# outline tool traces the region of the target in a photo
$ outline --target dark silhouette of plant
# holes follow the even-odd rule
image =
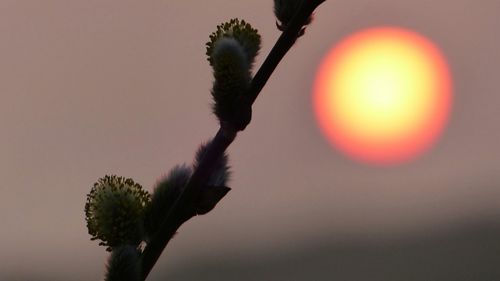
[[[192,167],[184,165],[174,167],[166,178],[159,182],[151,195],[133,180],[113,175],[99,179],[87,196],[85,211],[88,230],[93,240],[100,239],[100,245],[106,246],[111,255],[108,262],[105,281],[140,281],[145,280],[166,246],[181,225],[194,216],[209,213],[230,190],[227,186],[229,171],[226,149],[234,140],[238,132],[244,130],[251,120],[252,112],[252,105],[278,64],[299,37],[303,35],[306,27],[311,21],[313,11],[326,0],[274,0],[274,11],[277,18],[276,26],[283,32],[260,68],[252,79],[252,68],[260,47],[260,35],[250,24],[242,20],[233,19],[218,26],[216,31],[210,35],[206,53],[214,74],[214,81],[212,90],[213,104],[213,111],[220,123],[220,128],[213,139],[199,148]]]

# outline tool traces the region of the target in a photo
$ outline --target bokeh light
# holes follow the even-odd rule
[[[313,93],[313,104],[319,127],[331,144],[351,158],[367,163],[381,165],[402,163],[414,159],[432,146],[441,134],[449,118],[452,99],[452,85],[451,76],[446,60],[437,46],[428,39],[413,31],[395,27],[377,27],[358,32],[342,40],[331,49],[321,63],[315,79]]]

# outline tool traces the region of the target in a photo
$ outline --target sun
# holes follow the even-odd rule
[[[445,58],[437,46],[427,38],[413,31],[395,27],[378,27],[363,30],[347,37],[330,50],[319,66],[313,88],[313,105],[320,129],[329,141],[337,148],[349,157],[366,163],[377,164],[397,164],[414,159],[432,146],[441,134],[449,118],[452,98],[452,84],[450,71]]]

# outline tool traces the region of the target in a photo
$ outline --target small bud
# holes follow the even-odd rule
[[[227,154],[223,154],[215,163],[215,168],[208,180],[206,184],[208,186],[226,186],[230,176],[230,168],[228,164],[228,158]],[[210,141],[208,143],[200,145],[195,157],[194,169],[196,169],[200,162],[202,162],[210,145]]]
[[[125,245],[114,248],[108,261],[107,272],[105,277],[105,281],[139,281],[141,277],[140,262],[140,253],[134,246],[130,245]]]
[[[94,185],[87,197],[85,208],[85,212],[88,230],[92,240],[98,239],[102,241],[99,245],[107,246],[107,250],[111,251],[114,247],[127,244],[138,245],[143,238],[143,218],[145,210],[150,201],[150,197],[147,191],[143,190],[141,186],[129,178],[118,177],[114,175],[108,176],[101,178]]]
[[[203,215],[211,211],[216,205],[231,189],[231,188],[224,186],[206,186],[202,188],[202,189],[195,203],[195,211],[197,215]]]
[[[146,220],[146,229],[148,236],[152,236],[159,228],[163,220],[183,190],[189,180],[192,172],[190,168],[184,165],[180,165],[173,168],[168,175],[168,176],[160,180],[157,184],[152,195],[151,203],[147,211]]]
[[[304,1],[310,1],[308,0],[274,0],[274,12],[277,19],[276,25],[280,31],[284,31],[288,26],[293,17],[297,14],[301,6]],[[304,25],[310,24],[312,20],[312,16],[307,19]],[[305,27],[303,27],[299,33],[299,37],[303,35],[305,31]]]

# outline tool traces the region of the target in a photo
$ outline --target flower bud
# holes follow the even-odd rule
[[[144,232],[143,221],[144,211],[149,203],[150,197],[147,191],[143,190],[141,186],[129,178],[118,177],[114,175],[102,177],[94,185],[87,197],[85,208],[85,212],[88,230],[92,240],[98,239],[102,241],[99,245],[107,246],[107,250],[111,251],[114,247],[127,244],[137,245],[142,241]]]
[[[192,172],[190,168],[184,165],[180,165],[173,168],[167,176],[159,181],[156,186],[152,195],[152,198],[150,206],[147,211],[146,218],[146,228],[147,234],[150,238],[159,228],[161,223],[168,214],[170,209],[178,198],[189,180]]]
[[[113,250],[109,259],[107,267],[107,272],[105,277],[105,281],[140,281],[141,276],[140,263],[140,252],[134,246],[130,245],[123,245],[125,246],[120,246]]]
[[[228,164],[228,157],[226,153],[225,153],[214,163],[215,167],[212,173],[206,183],[207,186],[226,186],[230,176],[230,168]],[[202,162],[211,143],[210,142],[200,145],[196,153],[194,167],[195,170],[201,161]]]
[[[243,130],[250,121],[251,117],[251,106],[242,97],[248,90],[251,80],[251,70],[256,56],[260,48],[261,39],[256,29],[252,29],[251,25],[242,20],[234,19],[222,24],[218,26],[216,31],[210,35],[210,41],[206,43],[207,47],[206,53],[210,64],[213,68],[215,80],[212,91],[212,95],[214,100],[213,111],[218,118],[222,127],[237,131]]]
[[[202,186],[194,203],[194,210],[197,215],[202,215],[211,211],[218,203],[218,202],[232,189],[226,186],[229,179],[230,174],[227,154],[224,154],[214,162],[214,169],[213,171],[207,180],[205,185]],[[210,145],[210,141],[209,143],[201,145],[196,154],[194,166],[194,169],[197,169],[198,165],[202,162]]]
[[[301,7],[304,1],[310,1],[308,0],[274,0],[274,12],[277,19],[276,25],[280,31],[284,31],[288,26],[292,19],[298,12]],[[312,20],[312,16],[307,19],[304,25],[310,24]],[[305,31],[305,27],[303,27],[299,33],[299,36],[303,35]]]

